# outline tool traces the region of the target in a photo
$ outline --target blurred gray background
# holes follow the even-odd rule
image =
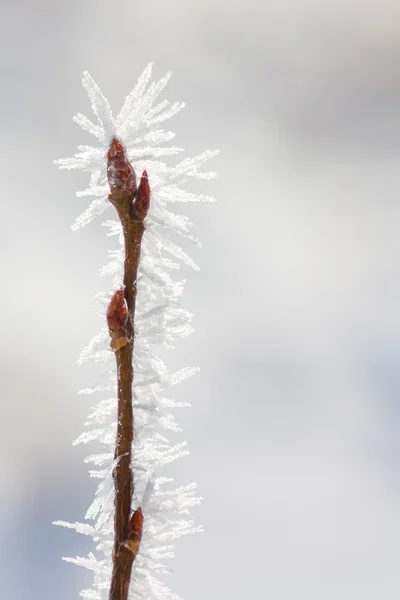
[[[197,481],[205,502],[195,513],[205,532],[179,542],[170,587],[187,600],[250,598],[284,600],[390,600],[399,598],[400,326],[400,4],[394,0],[266,0],[189,2],[184,0],[1,1],[1,151],[2,155],[0,345],[0,597],[16,600],[73,600],[92,576],[60,560],[61,555],[84,555],[93,547],[89,539],[51,525],[53,519],[82,520],[95,488],[82,461],[87,449],[71,447],[95,398],[75,395],[79,388],[99,381],[100,368],[75,366],[80,351],[103,324],[94,311],[93,294],[109,287],[97,274],[114,240],[107,238],[99,220],[74,235],[69,226],[88,204],[74,193],[86,186],[86,174],[58,172],[51,161],[74,154],[77,144],[92,142],[70,119],[79,111],[90,116],[89,102],[79,80],[87,68],[117,111],[147,62],[155,61],[155,77],[174,71],[164,97],[188,102],[183,112],[165,125],[177,133],[176,143],[193,155],[207,148],[220,148],[222,154],[209,165],[219,173],[217,181],[200,183],[197,190],[218,196],[219,204],[184,207],[205,247],[191,253],[202,269],[199,274],[189,273],[183,304],[195,314],[196,333],[181,344],[170,359],[173,365],[199,364],[201,372],[175,390],[175,396],[192,402],[193,408],[177,414],[192,453],[173,468],[178,482]]]

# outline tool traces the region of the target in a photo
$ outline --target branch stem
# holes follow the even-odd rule
[[[138,548],[136,543],[136,553],[130,549],[134,546],[128,543],[129,533],[129,525],[131,516],[134,485],[132,470],[132,447],[134,427],[134,419],[132,403],[132,388],[134,376],[133,361],[134,335],[134,321],[137,291],[136,284],[142,238],[144,230],[144,219],[138,219],[134,209],[134,199],[131,193],[118,191],[110,194],[109,199],[116,208],[123,229],[125,246],[124,279],[124,295],[128,312],[128,318],[126,324],[126,343],[112,346],[115,350],[118,382],[118,420],[114,458],[116,463],[113,472],[113,476],[115,492],[115,505],[113,563],[109,600],[127,600],[129,591],[132,567]],[[113,339],[113,332],[110,328],[110,334]],[[117,335],[121,340],[121,331]]]

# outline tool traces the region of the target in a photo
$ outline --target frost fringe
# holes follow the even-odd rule
[[[151,202],[142,243],[137,283],[138,295],[135,319],[133,406],[135,418],[135,434],[132,448],[135,489],[132,511],[141,505],[144,515],[144,527],[139,551],[133,566],[129,600],[178,600],[176,596],[158,577],[171,571],[163,562],[174,556],[174,542],[178,537],[201,530],[190,516],[190,509],[201,501],[196,495],[196,483],[173,488],[171,479],[159,475],[160,468],[187,454],[186,442],[171,442],[167,436],[169,432],[176,433],[181,430],[169,409],[188,405],[164,397],[165,390],[191,376],[198,369],[187,367],[173,373],[153,350],[154,345],[161,344],[172,349],[176,340],[191,333],[191,314],[178,304],[186,281],[175,281],[169,272],[179,269],[181,261],[196,270],[197,266],[183,250],[169,238],[172,231],[200,247],[200,242],[190,234],[192,224],[187,217],[169,210],[169,204],[179,202],[213,202],[214,198],[188,192],[180,187],[193,178],[211,179],[216,173],[199,171],[202,164],[219,152],[207,151],[191,159],[186,158],[173,167],[168,166],[159,158],[178,154],[182,149],[164,145],[174,139],[174,134],[159,128],[160,124],[180,111],[184,103],[170,104],[165,100],[154,106],[155,101],[168,82],[170,73],[158,81],[150,83],[152,68],[150,63],[140,77],[134,90],[128,95],[118,116],[114,118],[107,100],[88,72],[84,73],[82,82],[89,96],[97,125],[80,113],[74,118],[75,122],[97,138],[98,146],[79,146],[75,157],[54,161],[62,169],[78,169],[91,172],[89,187],[76,195],[95,198],[74,224],[72,230],[81,228],[110,207],[105,158],[111,138],[116,137],[124,142],[129,160],[138,173],[147,169],[151,183]],[[93,338],[82,352],[78,364],[90,361],[110,363],[107,383],[80,391],[85,394],[99,392],[108,394],[95,405],[85,424],[88,428],[73,444],[97,441],[101,446],[101,452],[89,455],[84,461],[95,466],[89,473],[100,480],[94,499],[85,516],[93,524],[56,521],[60,525],[92,537],[96,544],[96,555],[63,559],[94,571],[93,588],[81,591],[81,596],[88,600],[106,600],[110,584],[114,528],[114,494],[112,477],[117,408],[116,376],[113,353],[109,347],[108,329],[104,328]],[[101,271],[101,275],[112,275],[113,283],[110,292],[96,296],[106,310],[114,291],[120,287],[123,276],[124,244],[120,221],[109,220],[102,223],[110,236],[119,236],[120,247],[109,252],[110,261]]]

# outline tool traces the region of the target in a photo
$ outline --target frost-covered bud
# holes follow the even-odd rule
[[[114,350],[118,350],[129,342],[127,335],[127,326],[129,315],[128,309],[125,300],[123,289],[117,289],[112,296],[106,315],[111,339],[110,347]]]
[[[147,171],[144,170],[140,181],[134,206],[135,213],[135,217],[139,220],[144,220],[146,217],[149,209],[150,203],[150,188]]]
[[[111,194],[120,193],[127,193],[133,197],[137,189],[135,172],[127,157],[125,149],[123,145],[115,136],[111,141],[107,155],[107,176]]]

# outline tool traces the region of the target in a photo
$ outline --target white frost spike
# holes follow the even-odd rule
[[[96,83],[87,71],[83,73],[82,82],[90,98],[93,111],[98,119],[100,127],[102,127],[104,131],[103,140],[108,145],[109,140],[115,133],[115,127],[110,106],[107,100]]]
[[[102,127],[98,125],[93,124],[89,119],[82,114],[78,113],[72,120],[77,124],[83,129],[96,136],[100,141],[104,142],[104,133]]]
[[[126,98],[123,106],[117,118],[117,125],[120,136],[123,133],[123,127],[128,125],[129,120],[137,102],[142,96],[151,77],[152,71],[153,63],[149,63],[143,72],[133,90]]]
[[[151,201],[141,248],[141,256],[138,273],[135,327],[133,404],[135,416],[135,433],[133,443],[133,468],[135,489],[132,511],[141,506],[144,516],[143,533],[139,551],[134,563],[129,600],[180,600],[158,577],[171,571],[163,562],[174,557],[174,541],[181,536],[201,530],[189,516],[192,508],[202,500],[196,496],[196,484],[173,486],[173,480],[159,474],[162,467],[189,453],[185,443],[175,440],[180,428],[170,410],[190,405],[164,397],[164,391],[194,374],[197,368],[185,367],[174,372],[155,353],[158,343],[172,349],[175,341],[191,332],[191,313],[180,307],[179,301],[186,280],[176,281],[170,274],[182,264],[198,269],[194,260],[175,242],[176,234],[200,248],[200,242],[190,234],[192,225],[186,216],[168,210],[170,203],[213,202],[214,198],[187,191],[181,186],[192,178],[212,178],[214,173],[201,171],[201,166],[218,152],[209,150],[192,158],[186,158],[173,166],[162,161],[163,157],[172,157],[182,149],[169,145],[175,134],[160,128],[162,123],[180,111],[185,104],[158,98],[170,79],[170,73],[156,82],[150,83],[152,68],[150,63],[141,75],[135,88],[127,97],[118,115],[113,116],[109,103],[92,77],[85,71],[82,81],[89,97],[95,118],[91,120],[80,113],[73,119],[84,131],[94,136],[95,144],[80,146],[73,157],[54,161],[62,169],[78,169],[91,173],[87,189],[78,192],[76,196],[92,200],[71,228],[78,230],[109,209],[106,163],[106,154],[111,136],[115,135],[124,143],[130,161],[138,175],[146,169],[150,177]],[[73,443],[97,444],[97,448],[88,455],[85,462],[93,466],[89,473],[100,480],[94,499],[85,516],[91,523],[57,521],[56,524],[92,537],[96,544],[96,555],[63,559],[94,571],[93,588],[81,591],[81,596],[87,600],[104,600],[108,595],[111,573],[111,557],[114,533],[114,491],[112,473],[115,467],[114,446],[117,423],[117,379],[114,365],[102,383],[82,390],[81,394],[101,393],[103,397],[93,406],[85,424],[87,429]],[[112,277],[111,290],[96,295],[104,325],[106,308],[114,291],[121,286],[124,262],[124,242],[121,226],[114,213],[102,223],[117,244],[109,251],[109,262],[101,269],[101,273]],[[115,359],[110,349],[108,328],[104,326],[81,353],[78,364]]]

